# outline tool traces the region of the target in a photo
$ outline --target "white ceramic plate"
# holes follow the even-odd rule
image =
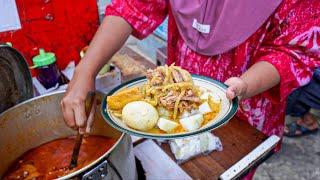
[[[208,131],[210,131],[219,127],[226,123],[234,116],[237,111],[238,107],[238,99],[236,98],[231,101],[227,99],[225,93],[228,86],[220,82],[207,77],[196,75],[192,75],[194,84],[200,87],[211,90],[214,93],[220,96],[222,100],[220,112],[218,114],[212,121],[208,123],[204,126],[197,130],[189,132],[178,133],[158,134],[150,133],[137,130],[131,128],[124,124],[122,120],[113,115],[108,108],[106,101],[106,96],[102,102],[101,111],[103,116],[106,121],[113,127],[120,131],[128,134],[145,138],[158,139],[169,139],[182,138],[191,136],[196,135]],[[120,85],[109,92],[108,96],[112,95],[126,88],[131,87],[140,86],[144,85],[147,81],[146,77],[142,77],[130,81]]]

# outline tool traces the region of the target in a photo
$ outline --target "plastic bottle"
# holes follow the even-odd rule
[[[33,58],[33,62],[34,66],[31,68],[36,68],[38,72],[38,74],[37,78],[43,86],[47,89],[54,87],[59,83],[60,75],[60,73],[57,67],[56,62],[56,58],[54,53],[46,52],[45,53],[44,49],[39,49],[39,55],[38,55]]]

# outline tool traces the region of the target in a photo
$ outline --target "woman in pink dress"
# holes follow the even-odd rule
[[[67,124],[71,127],[78,128],[82,132],[89,131],[93,120],[86,121],[84,106],[84,100],[88,91],[94,89],[94,78],[99,70],[123,44],[131,33],[141,39],[152,33],[168,14],[169,18],[168,31],[168,64],[174,63],[192,73],[203,75],[224,82],[229,85],[226,96],[231,99],[237,96],[241,96],[240,107],[236,115],[268,136],[275,134],[279,136],[283,135],[286,99],[293,90],[308,83],[311,78],[315,68],[320,65],[320,0],[241,0],[236,1],[226,0],[217,1],[203,0],[194,1],[164,0],[113,0],[112,4],[106,7],[106,16],[91,43],[86,55],[76,68],[74,76],[62,101],[63,113]]]

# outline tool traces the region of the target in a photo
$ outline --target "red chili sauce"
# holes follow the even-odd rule
[[[64,176],[68,174],[84,167],[92,162],[97,159],[105,153],[115,144],[116,140],[114,139],[102,136],[90,135],[91,136],[84,137],[80,150],[78,158],[78,163],[76,168],[70,170],[69,167],[70,162],[75,140],[75,136],[65,138],[57,139],[42,145],[28,151],[21,156],[16,160],[5,174],[4,178],[5,180],[18,179],[53,179]]]

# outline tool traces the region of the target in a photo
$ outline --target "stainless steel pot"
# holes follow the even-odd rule
[[[0,166],[0,179],[11,164],[20,156],[25,152],[30,149],[58,138],[70,136],[76,133],[64,124],[63,118],[60,106],[60,102],[63,96],[64,92],[58,92],[34,98],[17,105],[0,114],[0,157],[1,161]],[[70,179],[74,178],[87,179],[136,179],[137,177],[134,155],[133,154],[133,149],[130,137],[118,131],[107,124],[103,119],[100,113],[100,103],[98,103],[97,111],[91,134],[107,136],[117,139],[117,141],[113,147],[103,155],[90,164],[79,170],[63,177],[60,179]],[[97,95],[98,101],[103,99],[103,94],[98,93]]]

